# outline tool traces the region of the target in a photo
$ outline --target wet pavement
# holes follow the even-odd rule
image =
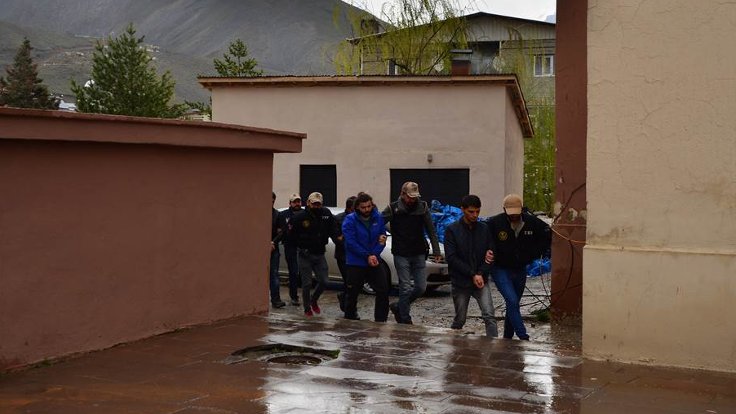
[[[736,374],[657,368],[582,360],[578,348],[555,342],[556,325],[546,325],[547,335],[536,341],[498,340],[442,328],[342,320],[329,312],[308,320],[296,312],[297,307],[288,306],[270,315],[240,318],[170,333],[0,377],[0,413],[409,413],[502,413],[736,413]],[[246,348],[270,344],[286,344],[271,351],[278,356],[295,349],[314,348],[322,358],[317,366],[267,362],[269,352],[235,352]],[[286,361],[299,360],[299,352]]]

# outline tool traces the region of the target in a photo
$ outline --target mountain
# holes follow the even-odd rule
[[[247,43],[250,55],[254,57],[267,75],[292,74],[333,74],[334,69],[330,59],[336,45],[351,35],[345,15],[359,10],[339,0],[176,0],[2,0],[0,11],[0,69],[11,62],[25,35],[29,38],[34,49],[34,60],[39,66],[40,75],[52,91],[69,94],[69,80],[86,81],[91,65],[91,57],[96,40],[120,34],[129,23],[134,23],[138,36],[145,36],[145,43],[150,45],[158,70],[170,70],[177,83],[176,92],[179,99],[206,101],[208,93],[197,84],[196,76],[200,74],[215,74],[212,60],[223,55],[231,41],[240,38]],[[334,16],[340,16],[337,25]]]

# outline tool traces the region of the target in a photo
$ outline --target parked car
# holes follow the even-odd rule
[[[446,262],[434,262],[427,259],[425,270],[427,278],[427,292],[433,291],[441,286],[451,283]],[[381,255],[383,270],[390,277],[389,286],[398,286],[399,282],[391,252],[391,245],[392,239],[389,233],[385,248]],[[330,238],[326,248],[325,256],[328,266],[328,273],[330,281],[342,282],[342,278],[340,274],[336,259],[334,258],[335,244]],[[281,258],[279,268],[279,272],[282,279],[288,278],[288,270],[282,246],[281,249]],[[334,207],[328,207],[335,216],[344,210]],[[373,291],[367,282],[363,289],[365,293],[372,294]],[[444,257],[444,246],[440,242],[440,248]]]

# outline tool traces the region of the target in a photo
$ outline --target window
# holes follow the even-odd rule
[[[300,165],[300,183],[299,190],[305,205],[309,194],[316,191],[323,194],[323,206],[337,206],[337,192],[336,165]]]
[[[539,77],[550,76],[554,76],[554,55],[538,55],[534,57],[534,76]]]

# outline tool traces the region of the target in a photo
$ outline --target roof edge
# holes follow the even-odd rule
[[[0,139],[15,140],[62,141],[164,145],[174,146],[261,150],[275,152],[300,152],[305,133],[283,131],[229,124],[200,121],[191,121],[99,114],[77,113],[62,111],[0,107]]]
[[[209,89],[227,87],[309,87],[382,86],[400,85],[421,86],[436,85],[445,86],[482,85],[492,85],[505,86],[511,97],[514,108],[525,138],[533,137],[533,130],[525,100],[516,75],[511,73],[501,75],[488,75],[432,76],[428,75],[416,76],[391,76],[387,75],[351,76],[334,75],[330,76],[272,76],[250,77],[198,77],[199,84]]]

